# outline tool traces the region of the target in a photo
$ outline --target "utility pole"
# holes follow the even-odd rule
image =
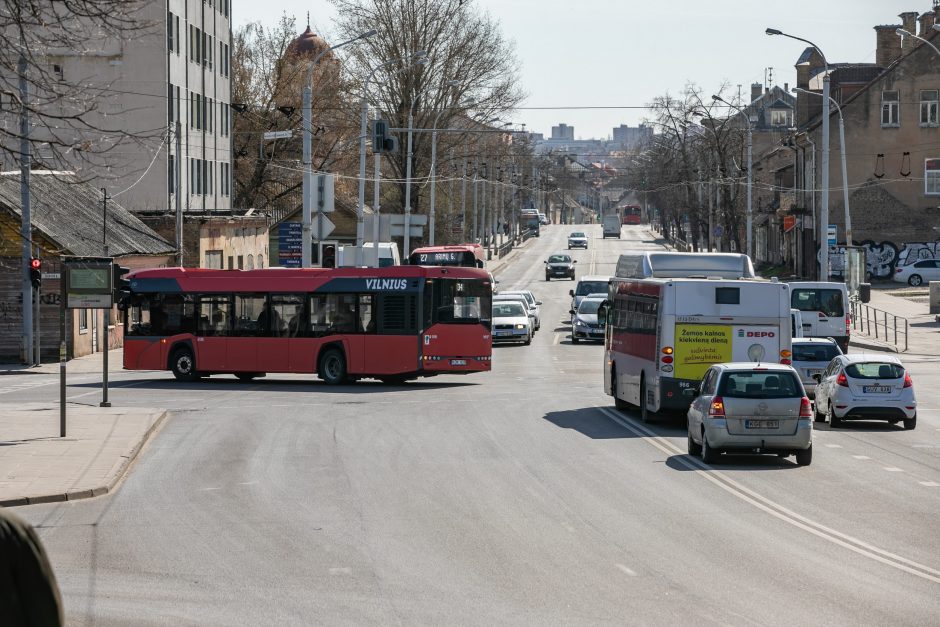
[[[99,407],[111,407],[111,403],[108,400],[108,367],[109,339],[109,329],[111,318],[111,310],[112,305],[104,310],[103,337],[103,376],[102,399]],[[109,257],[109,253],[107,241],[107,207],[109,196],[106,188],[101,188],[103,195],[103,213],[102,236],[103,252],[105,257]],[[60,280],[64,281],[64,270],[63,268]]]
[[[22,356],[24,364],[35,365],[33,346],[32,285],[30,275],[30,264],[32,248],[30,204],[30,179],[31,161],[30,130],[28,104],[28,84],[27,80],[28,64],[25,52],[25,40],[21,37],[21,49],[18,63],[19,85],[21,111],[20,120],[20,160],[21,188],[21,219],[22,261],[21,265],[22,285],[22,312],[23,316],[22,339]]]
[[[404,254],[407,258],[410,254],[410,218],[412,209],[411,204],[411,179],[413,152],[413,110],[414,104],[412,101],[412,107],[409,111],[408,122],[407,151],[405,202],[404,233]]]
[[[177,266],[184,267],[184,260],[183,245],[184,241],[182,204],[181,199],[182,195],[181,178],[181,166],[182,154],[181,145],[182,139],[181,121],[177,119],[175,128],[176,136],[175,182],[176,227]],[[175,117],[179,118],[179,114]]]
[[[462,228],[462,240],[465,244],[468,240],[467,235],[467,214],[466,210],[467,190],[467,157],[464,153],[462,160],[461,202]]]

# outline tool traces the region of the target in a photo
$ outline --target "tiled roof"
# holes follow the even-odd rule
[[[30,175],[30,214],[32,227],[59,245],[62,253],[80,256],[97,256],[103,254],[102,237],[103,193],[98,189],[82,181],[71,172],[32,171]],[[109,199],[107,210],[107,242],[110,256],[167,254],[175,251],[175,247],[160,236],[114,200]],[[0,172],[0,210],[8,211],[19,219],[21,215],[20,172]]]

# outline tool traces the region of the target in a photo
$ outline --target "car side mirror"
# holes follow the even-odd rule
[[[578,263],[578,260],[573,260],[572,263]]]
[[[544,303],[541,301],[536,301],[536,305],[540,306]]]
[[[813,373],[812,378],[818,383],[820,383],[822,379],[822,375],[818,373],[814,374]]]
[[[569,295],[573,297],[574,297],[574,292],[573,290],[569,290]]]
[[[573,315],[575,314],[575,310],[573,309],[569,309],[569,314]]]
[[[605,301],[600,305],[598,309],[597,316],[598,323],[602,326],[606,327],[607,323],[607,319],[608,311],[607,302]]]

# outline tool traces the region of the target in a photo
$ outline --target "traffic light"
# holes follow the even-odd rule
[[[119,309],[126,309],[126,304],[130,296],[130,281],[122,277],[131,271],[130,269],[116,264],[112,264],[112,279],[113,299],[117,304]]]
[[[327,245],[323,245],[322,252],[323,257],[321,267],[326,268],[334,268],[336,264],[336,246],[332,244]]]
[[[390,152],[394,152],[398,150],[398,140],[396,136],[389,134],[388,122],[380,119],[373,120],[372,137],[372,144],[374,153]]]
[[[40,289],[42,276],[42,263],[40,258],[34,258],[36,257],[30,259],[30,278],[33,288]]]

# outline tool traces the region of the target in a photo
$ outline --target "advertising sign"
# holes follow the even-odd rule
[[[725,325],[676,324],[675,329],[675,351],[674,355],[675,377],[679,378],[696,380],[700,379],[711,365],[732,360],[732,326]]]
[[[113,289],[112,280],[113,274],[112,263],[109,258],[64,258],[66,308],[111,308],[113,300]]]
[[[733,331],[733,343],[732,360],[743,362],[764,362],[775,363],[779,362],[780,330],[777,326],[734,326]]]

